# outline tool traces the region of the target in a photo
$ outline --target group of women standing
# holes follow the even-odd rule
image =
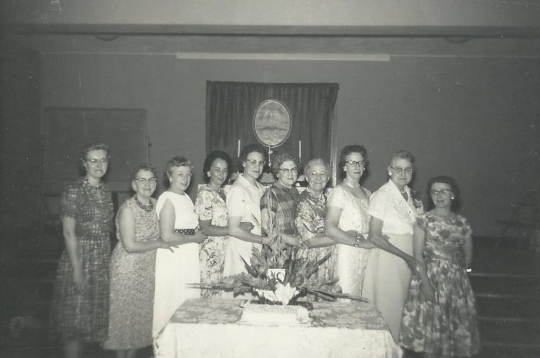
[[[421,201],[416,199],[408,186],[413,174],[414,157],[407,150],[394,153],[387,168],[390,180],[373,194],[359,183],[368,163],[366,148],[359,145],[346,146],[341,152],[339,166],[344,180],[327,194],[326,188],[330,175],[330,166],[323,159],[311,159],[303,171],[309,187],[300,194],[295,186],[299,172],[299,159],[287,153],[274,155],[271,167],[276,181],[267,189],[258,182],[267,161],[265,148],[256,144],[245,146],[239,156],[240,174],[226,195],[223,189],[232,168],[231,158],[222,151],[214,151],[204,160],[203,171],[207,184],[201,187],[194,205],[185,191],[190,184],[193,167],[190,161],[180,156],[167,161],[166,172],[170,187],[155,200],[151,197],[157,187],[157,172],[152,166],[142,165],[133,171],[130,181],[135,194],[122,205],[116,218],[118,244],[110,257],[109,235],[112,231],[113,212],[110,189],[100,181],[107,169],[109,150],[105,144],[93,144],[83,149],[81,159],[87,175],[66,189],[62,198],[62,218],[66,248],[59,265],[52,312],[53,326],[63,339],[66,357],[80,357],[82,343],[103,342],[106,349],[117,350],[117,357],[134,357],[138,349],[151,344],[184,299],[195,297],[222,297],[221,291],[195,289],[188,284],[212,282],[246,271],[242,258],[249,260],[253,247],[259,247],[278,234],[286,244],[300,249],[301,256],[319,259],[331,251],[332,257],[320,267],[317,274],[328,278],[339,276],[339,283],[344,293],[367,297],[379,309],[396,341],[406,348],[434,356],[470,356],[478,352],[479,344],[474,298],[465,271],[472,258],[471,230],[466,220],[451,211],[452,202],[460,196],[456,183],[448,177],[433,178],[429,183],[428,192],[436,208],[424,214]]]

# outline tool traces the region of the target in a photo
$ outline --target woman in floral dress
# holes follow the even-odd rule
[[[63,343],[66,357],[82,357],[82,344],[106,341],[108,328],[109,264],[111,244],[110,239],[113,226],[113,207],[111,189],[101,181],[107,170],[110,153],[108,145],[101,143],[94,143],[85,147],[81,153],[81,161],[86,173],[85,177],[68,186],[61,196],[61,212],[65,249],[60,259],[55,283],[51,313],[51,328],[54,335],[58,335]]]
[[[425,352],[425,356],[430,358],[441,357],[468,357],[478,353],[480,345],[475,301],[466,271],[472,260],[472,231],[466,219],[452,212],[451,207],[459,198],[459,188],[453,179],[445,176],[433,178],[428,182],[429,194],[435,206],[433,210],[418,216],[414,233],[414,255],[417,260],[425,262],[426,270],[420,270],[420,275],[414,276],[409,287],[408,298],[404,306],[400,343],[403,347],[418,352]]]
[[[201,283],[214,283],[219,282],[223,275],[224,255],[228,230],[228,218],[226,201],[226,197],[223,186],[229,177],[229,168],[231,168],[231,159],[229,155],[222,151],[214,151],[208,155],[204,162],[203,171],[207,184],[200,187],[195,204],[195,211],[198,216],[202,233],[209,237],[201,244],[199,254],[200,259]],[[222,290],[216,290],[202,289],[201,296],[206,298],[211,297],[221,297]],[[241,223],[241,227],[245,230],[250,231],[254,226],[250,223]]]
[[[131,182],[135,195],[129,199],[120,207],[116,220],[118,243],[113,251],[110,264],[111,278],[109,321],[109,336],[104,345],[105,349],[115,350],[117,358],[135,358],[138,349],[152,344],[152,323],[155,277],[155,265],[156,249],[161,248],[169,248],[169,245],[159,239],[159,225],[155,208],[156,200],[151,197],[157,187],[157,171],[153,166],[144,164],[134,169],[130,176]]]
[[[319,260],[328,254],[332,254],[329,259],[320,266],[314,276],[325,280],[334,278],[335,261],[336,257],[335,252],[336,242],[324,234],[324,219],[326,215],[326,196],[324,191],[329,179],[330,166],[323,160],[317,158],[309,161],[304,170],[304,174],[309,186],[300,195],[298,199],[297,206],[295,223],[304,247],[300,252],[301,255],[311,261]]]

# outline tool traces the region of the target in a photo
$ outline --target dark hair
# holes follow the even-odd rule
[[[210,178],[207,175],[207,173],[216,159],[220,159],[226,162],[228,166],[228,172],[226,180],[228,180],[232,172],[232,161],[230,157],[226,152],[219,150],[215,150],[208,155],[205,160],[203,166],[203,177],[205,182],[208,183]]]
[[[345,178],[346,174],[344,170],[344,168],[346,164],[346,157],[352,153],[360,153],[367,165],[368,161],[369,162],[367,158],[367,151],[365,147],[364,146],[355,144],[356,145],[348,145],[346,146],[341,150],[340,157],[339,165],[341,178]]]
[[[299,161],[297,157],[291,154],[287,153],[281,153],[283,154],[278,154],[273,157],[272,160],[272,167],[271,169],[273,174],[277,179],[277,173],[278,175],[281,165],[285,162],[290,161],[294,162],[297,167],[299,166]]]
[[[149,164],[140,164],[132,170],[129,177],[131,181],[134,181],[136,179],[136,175],[141,171],[149,171],[157,178],[158,176],[157,171],[155,167]]]
[[[460,190],[456,182],[453,178],[443,175],[430,178],[427,184],[427,194],[431,199],[431,189],[434,183],[439,183],[448,184],[450,187],[453,193],[454,200],[452,201],[452,205],[457,207],[460,203]],[[432,204],[432,200],[429,202]]]
[[[191,163],[187,158],[178,156],[176,156],[166,162],[166,167],[165,171],[168,177],[172,172],[172,167],[188,166],[192,169],[194,168],[193,167]]]
[[[242,164],[246,161],[247,157],[249,154],[254,152],[259,153],[263,156],[264,160],[267,161],[267,154],[266,150],[262,145],[258,144],[248,144],[242,148],[240,155],[238,159],[238,171],[242,173],[243,173],[243,166]]]
[[[96,142],[88,144],[81,150],[80,154],[80,158],[82,162],[86,162],[87,156],[90,151],[97,150],[103,150],[107,152],[107,158],[111,157],[110,156],[110,149],[108,145],[101,142]]]
[[[390,160],[389,165],[391,165],[393,160],[398,158],[401,159],[405,159],[409,161],[410,161],[411,164],[414,164],[415,160],[415,159],[412,153],[408,151],[404,150],[399,150],[395,152],[394,152],[391,157]]]

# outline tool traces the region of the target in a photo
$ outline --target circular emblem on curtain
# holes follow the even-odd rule
[[[273,148],[280,146],[288,139],[292,129],[292,122],[290,113],[287,107],[282,102],[272,99],[262,101],[256,110],[253,119],[253,128],[255,136],[259,142],[266,147]]]

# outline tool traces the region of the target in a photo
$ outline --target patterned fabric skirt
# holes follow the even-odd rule
[[[110,248],[109,233],[105,236],[88,240],[79,238],[78,247],[83,271],[88,283],[88,289],[82,292],[77,289],[73,282],[73,268],[65,250],[60,259],[54,288],[51,312],[51,330],[54,337],[58,336],[63,342],[79,341],[85,343],[106,341],[108,333],[109,284],[109,270]]]
[[[152,327],[155,281],[155,263],[156,251],[129,254],[119,242],[113,253],[110,266],[111,274],[111,285],[109,319],[109,336],[104,345],[104,349],[125,350],[138,349],[152,344]]]
[[[418,352],[424,352],[446,356],[471,356],[479,352],[480,340],[474,296],[465,269],[460,265],[449,260],[435,260],[430,262],[426,260],[428,276],[435,293],[435,303],[425,301],[421,289],[421,283],[419,278],[414,276],[409,287],[408,298],[405,304],[400,337],[400,345],[408,349]]]
[[[200,245],[199,257],[200,259],[201,283],[217,283],[223,277],[224,259],[227,236],[216,237],[210,236]],[[201,297],[206,298],[222,298],[222,290],[202,289],[201,292]]]

